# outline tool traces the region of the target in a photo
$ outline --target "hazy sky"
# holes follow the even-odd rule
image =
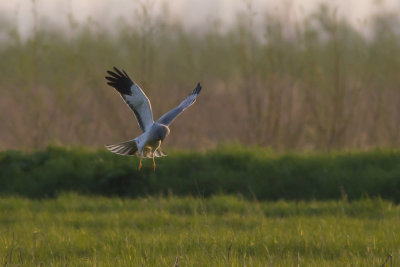
[[[110,28],[116,23],[117,19],[123,17],[130,23],[134,23],[135,13],[140,3],[152,4],[154,14],[161,16],[166,5],[168,6],[169,13],[168,20],[183,20],[185,27],[205,27],[218,18],[225,26],[233,22],[237,13],[245,8],[245,3],[250,1],[256,14],[255,18],[260,20],[266,11],[283,14],[287,18],[294,20],[300,19],[314,10],[321,3],[327,3],[336,7],[339,15],[347,18],[354,26],[363,31],[368,27],[368,19],[371,14],[384,11],[391,11],[400,12],[400,1],[396,0],[251,0],[152,0],[0,0],[0,12],[9,20],[18,24],[19,30],[22,35],[28,35],[32,28],[32,2],[36,3],[36,8],[40,18],[45,18],[48,24],[65,28],[68,24],[67,14],[72,11],[75,20],[79,22],[87,21],[90,16],[102,28]]]

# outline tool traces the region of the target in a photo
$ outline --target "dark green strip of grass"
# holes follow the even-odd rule
[[[157,159],[157,171],[153,173],[150,160],[144,160],[144,165],[141,172],[137,172],[138,158],[115,155],[104,150],[95,151],[82,148],[49,147],[45,150],[29,153],[10,151],[0,152],[0,195],[20,195],[34,198],[53,197],[62,192],[72,191],[84,194],[99,194],[113,196],[131,197],[168,194],[181,195],[206,196],[217,194],[237,194],[247,198],[255,198],[259,200],[275,200],[279,199],[296,200],[354,199],[379,197],[400,203],[400,151],[388,150],[377,150],[365,152],[344,152],[301,154],[276,154],[264,149],[229,146],[202,153],[188,152],[175,152],[164,158]]]

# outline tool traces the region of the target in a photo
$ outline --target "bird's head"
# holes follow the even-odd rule
[[[158,135],[159,140],[163,141],[168,135],[169,135],[170,131],[169,127],[168,127],[164,125],[159,125],[162,127],[158,128],[161,130],[158,131],[159,137]]]

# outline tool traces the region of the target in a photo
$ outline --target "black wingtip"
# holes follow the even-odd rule
[[[105,77],[106,81],[107,79],[107,84],[116,89],[119,93],[127,95],[130,95],[130,87],[134,84],[132,80],[129,77],[123,69],[122,72],[117,68],[115,66],[113,67],[114,71],[108,70],[107,71],[108,76]]]
[[[199,94],[202,88],[202,85],[201,87],[200,83],[199,81],[196,87],[193,91],[193,94]]]

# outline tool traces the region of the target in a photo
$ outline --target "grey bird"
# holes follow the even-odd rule
[[[114,67],[114,71],[107,71],[109,76],[104,77],[108,80],[107,84],[115,88],[133,112],[143,133],[134,139],[119,143],[105,146],[109,151],[121,155],[135,155],[140,158],[138,170],[142,167],[142,157],[153,157],[153,170],[156,171],[155,157],[167,156],[160,148],[162,142],[170,132],[169,126],[174,120],[174,119],[195,102],[197,96],[200,92],[202,88],[199,82],[195,89],[176,107],[172,109],[159,118],[155,123],[154,121],[150,101],[140,87],[134,83],[124,70],[120,70]]]

